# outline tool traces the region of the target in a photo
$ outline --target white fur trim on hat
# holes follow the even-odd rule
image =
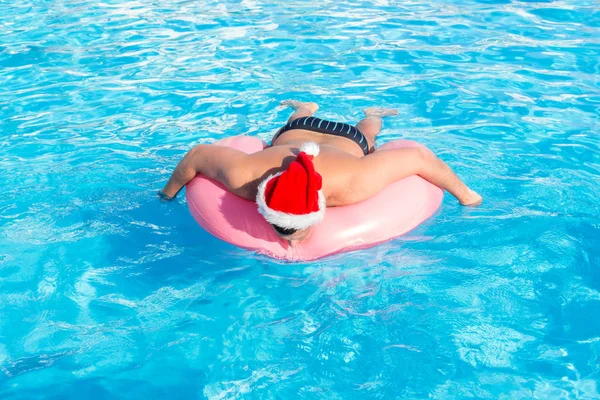
[[[272,179],[282,174],[282,172],[270,176],[259,184],[256,200],[259,213],[271,224],[276,225],[282,228],[291,229],[305,229],[322,221],[324,217],[326,208],[326,200],[322,190],[318,190],[318,198],[319,210],[308,214],[298,215],[277,211],[270,208],[266,202],[265,193],[267,183]]]
[[[318,144],[314,142],[306,142],[305,144],[304,142],[300,148],[300,152],[303,152],[310,156],[311,156],[315,157],[319,155],[320,149]]]

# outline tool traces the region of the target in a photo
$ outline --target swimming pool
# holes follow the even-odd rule
[[[69,398],[345,399],[384,398],[599,398],[600,344],[600,14],[595,0],[533,1],[289,1],[275,5],[267,1],[32,1],[0,3],[0,172],[0,397],[4,399]],[[436,216],[407,236],[372,249],[301,264],[280,263],[221,243],[200,229],[188,213],[183,195],[174,203],[160,203],[154,196],[190,145],[242,133],[267,139],[289,115],[276,107],[282,99],[318,100],[322,117],[353,123],[365,106],[398,107],[401,116],[386,120],[380,143],[405,137],[425,143],[486,199],[478,209],[461,208],[448,194]]]

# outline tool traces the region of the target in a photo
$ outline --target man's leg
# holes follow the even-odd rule
[[[302,102],[295,100],[286,100],[279,103],[283,106],[287,106],[294,109],[294,113],[292,115],[288,120],[288,124],[289,123],[299,118],[304,117],[309,117],[313,115],[317,111],[319,107],[316,103],[312,102]]]
[[[382,127],[382,117],[399,115],[397,109],[372,107],[364,110],[365,118],[356,125],[356,128],[364,134],[369,144],[369,148],[370,152],[374,152],[375,140]]]

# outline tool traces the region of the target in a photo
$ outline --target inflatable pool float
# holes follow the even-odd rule
[[[280,238],[266,220],[259,214],[256,202],[241,198],[228,191],[223,185],[200,174],[187,184],[186,196],[189,209],[196,221],[207,231],[218,238],[237,246],[279,259],[308,261],[339,253],[371,247],[402,235],[415,228],[433,214],[440,206],[443,196],[443,190],[417,176],[411,176],[390,185],[376,195],[362,202],[347,206],[328,208],[323,221],[314,227],[312,234],[307,240],[294,247],[289,246],[287,241]],[[259,152],[269,145],[257,138],[245,136],[238,136],[216,141],[216,145],[227,146],[249,153]],[[396,140],[379,147],[380,149],[423,147],[416,142],[404,140]]]

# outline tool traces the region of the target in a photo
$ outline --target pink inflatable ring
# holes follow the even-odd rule
[[[288,246],[287,241],[280,239],[273,229],[259,213],[256,203],[236,196],[219,183],[199,175],[187,184],[186,195],[189,209],[196,221],[211,234],[231,244],[279,259],[294,260],[313,260],[337,253],[370,247],[397,237],[415,228],[434,213],[440,206],[443,196],[442,190],[417,176],[408,177],[389,186],[375,196],[365,201],[348,206],[328,208],[324,220],[314,228],[311,237],[295,247]],[[215,143],[222,146],[228,146],[249,153],[260,151],[267,147],[266,143],[255,137],[239,136],[221,140]],[[378,149],[417,147],[422,145],[412,141],[399,140],[387,143]]]

